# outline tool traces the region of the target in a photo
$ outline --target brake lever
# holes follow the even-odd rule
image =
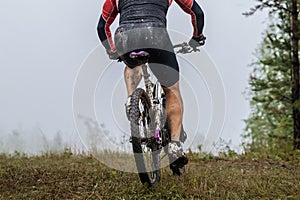
[[[197,48],[192,48],[187,42],[183,42],[182,44],[175,45],[174,48],[176,48],[180,47],[182,48],[175,52],[178,53],[185,54],[193,52],[198,52],[201,50]]]
[[[195,52],[200,52],[200,48],[199,50],[196,46],[195,49],[194,47],[192,51]]]

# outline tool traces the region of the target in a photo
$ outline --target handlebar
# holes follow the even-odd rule
[[[193,52],[196,52],[201,51],[197,48],[194,48],[190,46],[187,42],[182,42],[184,43],[174,45],[173,48],[174,49],[176,54],[179,53],[185,54]],[[176,48],[180,48],[180,49],[176,51]]]
[[[182,42],[184,43],[177,44],[173,46],[173,48],[176,54],[181,53],[181,54],[185,54],[193,52],[201,52],[199,51],[201,50],[196,47],[194,48],[190,46],[187,42]],[[118,54],[114,54],[110,55],[110,57],[112,60],[117,60],[118,62],[122,62],[122,61],[121,57],[117,56],[116,55]],[[177,48],[181,48],[179,49],[176,51]],[[117,57],[114,57],[115,56]]]

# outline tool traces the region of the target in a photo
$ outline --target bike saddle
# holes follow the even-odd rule
[[[138,60],[149,60],[147,59],[151,56],[150,55],[148,52],[144,51],[138,51],[136,52],[131,52],[129,55],[130,58]]]

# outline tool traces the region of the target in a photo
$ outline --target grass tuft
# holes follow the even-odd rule
[[[299,153],[293,153],[284,157],[280,157],[263,155],[258,155],[254,153],[249,153],[242,155],[237,155],[231,152],[230,154],[215,157],[210,154],[196,153],[189,152],[188,154],[190,161],[186,168],[186,174],[180,177],[173,176],[168,168],[162,169],[162,179],[158,184],[151,188],[141,185],[137,174],[127,173],[108,168],[89,155],[75,155],[69,152],[59,154],[45,154],[41,156],[28,157],[22,154],[18,154],[10,155],[0,154],[0,199],[285,199],[289,200],[300,199],[300,176]]]

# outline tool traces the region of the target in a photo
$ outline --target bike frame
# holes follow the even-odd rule
[[[146,62],[146,63],[142,65],[143,78],[144,80],[146,92],[148,95],[150,100],[151,106],[151,108],[154,113],[155,133],[154,137],[155,137],[156,142],[160,145],[162,144],[162,136],[161,131],[164,126],[164,124],[162,124],[162,120],[161,120],[164,114],[164,106],[163,106],[165,99],[165,95],[162,88],[161,84],[157,81],[154,84],[150,79],[150,74],[148,70],[150,70],[150,67],[148,62]],[[153,136],[152,132],[151,134],[150,132],[150,137]]]

